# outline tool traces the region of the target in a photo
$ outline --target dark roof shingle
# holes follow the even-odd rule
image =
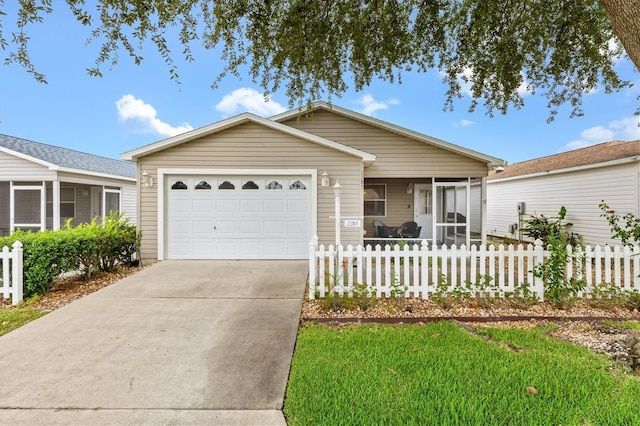
[[[36,142],[2,134],[0,134],[0,146],[19,153],[62,167],[81,170],[98,173],[131,178],[136,178],[136,165],[130,162],[108,158],[64,148]]]
[[[640,156],[640,140],[627,142],[623,141],[613,141],[587,147],[553,155],[516,163],[505,167],[503,172],[498,173],[492,171],[488,177],[489,180],[526,175],[536,173],[594,164],[626,158]]]

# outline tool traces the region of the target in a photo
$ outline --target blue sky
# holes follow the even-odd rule
[[[18,65],[0,65],[0,133],[114,158],[131,149],[247,111],[267,117],[287,110],[289,101],[283,92],[272,94],[269,104],[264,103],[260,87],[247,76],[241,79],[232,76],[226,77],[215,91],[210,87],[223,66],[216,52],[194,49],[196,61],[191,63],[180,62],[179,47],[174,48],[181,84],[170,80],[168,68],[153,46],[144,45],[142,65],[136,66],[123,51],[118,65],[113,68],[103,67],[104,77],[89,77],[85,70],[93,65],[100,46],[98,42],[86,43],[91,30],[78,24],[64,5],[57,1],[58,10],[46,18],[44,23],[29,27],[31,39],[30,56],[39,71],[46,75],[49,84],[38,83]],[[640,76],[629,60],[622,60],[616,65],[623,78],[636,82],[633,88],[607,95],[599,91],[586,95],[583,100],[584,117],[569,119],[569,107],[562,108],[554,122],[547,124],[546,98],[527,95],[522,109],[488,117],[482,105],[473,113],[468,113],[469,96],[456,102],[454,112],[443,111],[446,89],[435,69],[426,74],[404,73],[402,85],[376,82],[361,92],[349,91],[341,97],[332,100],[335,104],[514,163],[606,141],[640,139],[635,112],[640,92]],[[15,20],[15,2],[6,2],[2,25],[5,36],[10,39]]]

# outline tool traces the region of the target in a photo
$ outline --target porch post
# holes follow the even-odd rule
[[[10,181],[10,206],[9,219],[10,233],[13,233],[15,230],[15,194],[13,181]]]
[[[487,239],[487,225],[488,227],[487,220],[487,177],[484,175],[481,179],[481,245],[486,247]]]
[[[56,230],[60,229],[60,181],[56,179],[52,183],[52,203],[53,215],[52,213],[53,218],[52,229]]]
[[[41,197],[40,204],[41,202],[40,209],[40,230],[45,232],[46,228],[46,182],[42,180],[42,189],[40,192],[40,199]]]
[[[340,200],[341,186],[337,180],[334,186],[335,202],[335,229],[336,247],[337,250],[341,243],[340,226],[341,226],[340,221],[341,221],[340,214]]]

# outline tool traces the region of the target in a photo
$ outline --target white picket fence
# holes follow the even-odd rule
[[[7,299],[11,298],[12,304],[16,305],[23,300],[23,251],[21,242],[17,241],[12,244],[13,249],[11,252],[8,246],[4,246],[0,254],[0,293],[3,299]]]
[[[457,288],[466,288],[473,296],[488,291],[491,296],[507,296],[518,291],[522,294],[523,286],[540,300],[544,300],[544,284],[542,279],[534,276],[533,268],[550,256],[539,240],[532,244],[485,246],[428,246],[426,239],[419,244],[375,246],[318,246],[316,236],[309,245],[309,298],[324,297],[328,294],[350,295],[362,290],[378,298],[398,296],[422,298],[426,299],[435,293],[441,294],[453,291]],[[577,256],[568,245],[569,254],[575,259],[566,266],[566,278],[586,279],[586,287],[579,295],[589,296],[595,288],[604,284],[615,286],[621,290],[640,291],[640,247],[587,246]]]

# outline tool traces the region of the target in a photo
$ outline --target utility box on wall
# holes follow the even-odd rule
[[[521,215],[524,214],[525,214],[525,206],[526,208],[525,202],[518,202],[517,205],[517,213]]]

